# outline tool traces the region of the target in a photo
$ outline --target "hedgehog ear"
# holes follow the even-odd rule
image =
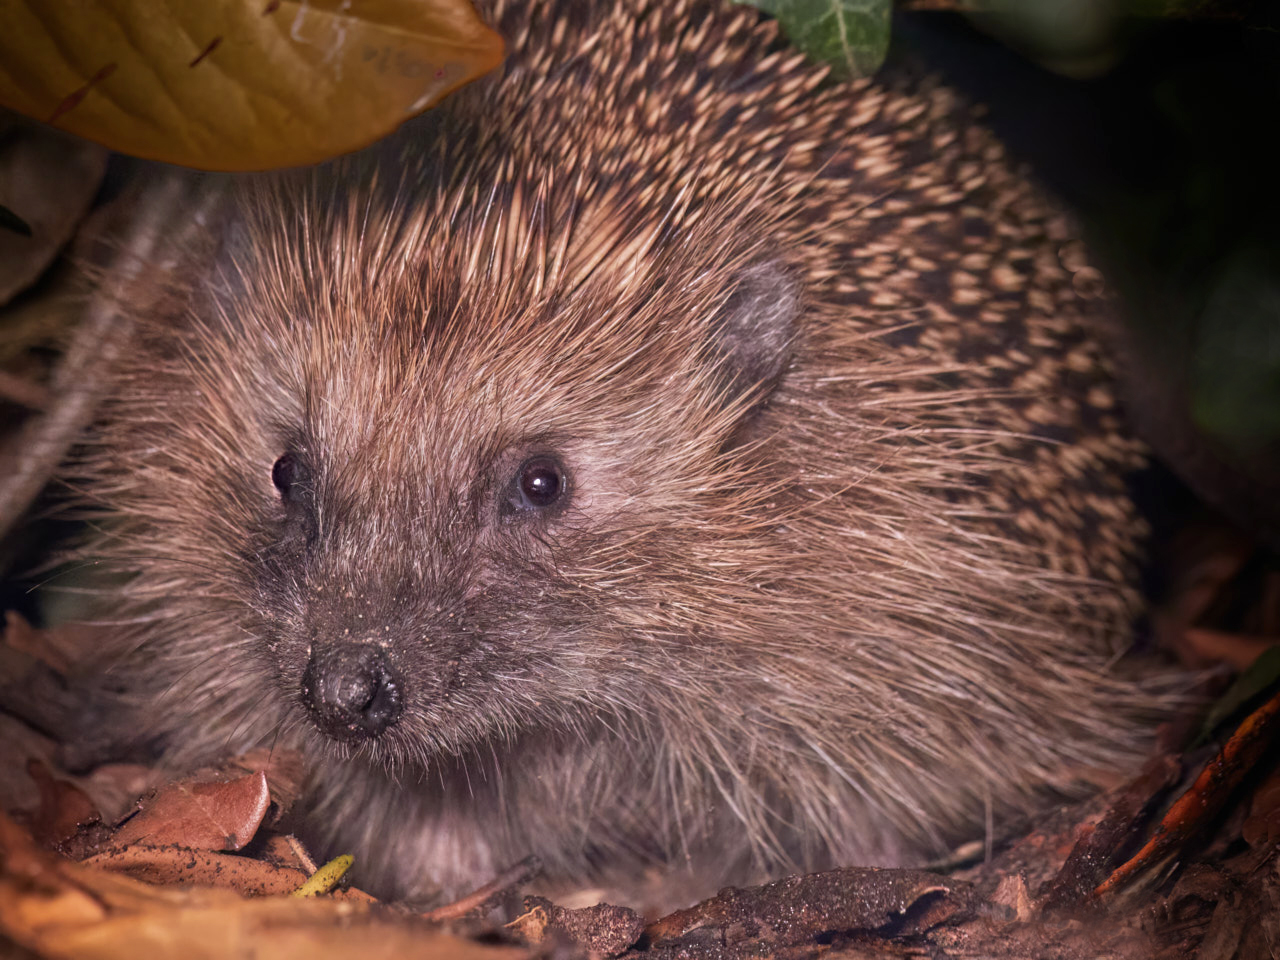
[[[722,382],[726,404],[736,402],[752,393],[751,410],[755,408],[772,393],[790,358],[801,309],[800,284],[782,263],[770,260],[750,264],[738,273],[732,292],[712,322],[710,330],[710,346]]]

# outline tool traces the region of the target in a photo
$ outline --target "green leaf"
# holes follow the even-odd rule
[[[1192,413],[1196,426],[1244,459],[1280,445],[1280,279],[1280,257],[1273,251],[1242,246],[1230,254],[1213,279],[1213,288],[1204,309],[1195,324],[1195,336],[1188,360]]]
[[[1252,665],[1241,674],[1211,709],[1194,744],[1198,745],[1207,742],[1218,726],[1242,709],[1251,701],[1280,682],[1280,646],[1274,646],[1259,655]]]
[[[835,75],[843,79],[869,76],[877,70],[885,58],[889,43],[891,0],[753,0],[752,5],[773,16],[780,22],[790,42],[815,60],[831,66]]]
[[[27,237],[32,236],[32,230],[28,223],[7,207],[0,203],[0,227]]]

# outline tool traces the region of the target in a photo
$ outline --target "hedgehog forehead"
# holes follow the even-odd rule
[[[731,291],[743,254],[727,247],[719,217],[707,216],[699,229],[673,229],[660,237],[607,195],[578,205],[566,226],[568,239],[561,258],[541,254],[527,236],[534,222],[501,203],[480,228],[462,215],[444,217],[438,197],[413,205],[340,204],[325,211],[309,206],[312,228],[333,242],[306,246],[288,217],[268,219],[257,225],[247,323],[264,329],[246,343],[284,344],[279,376],[291,381],[306,410],[301,429],[317,447],[343,459],[469,460],[550,436],[653,435],[656,409],[675,422],[679,410],[709,407],[706,344],[710,319]]]
[[[459,323],[398,343],[329,350],[312,369],[305,392],[309,400],[308,420],[333,445],[358,443],[379,431],[395,430],[399,443],[417,449],[460,450],[495,449],[552,436],[606,434],[651,411],[658,393],[673,401],[674,394],[695,388],[693,349],[679,350],[678,337],[664,343],[650,325],[600,322],[566,329],[569,320],[553,315],[510,325]]]
[[[497,469],[511,469],[523,456],[557,453],[574,469],[598,469],[677,445],[678,424],[707,416],[712,404],[695,322],[686,303],[665,304],[646,297],[620,298],[586,294],[570,302],[532,304],[495,318],[485,305],[462,300],[445,319],[430,324],[402,317],[395,338],[371,337],[370,326],[347,317],[341,325],[348,342],[337,348],[329,336],[319,335],[304,392],[308,399],[303,431],[325,460],[341,467],[341,486],[354,491],[370,483],[401,483],[407,493],[425,484],[464,495]]]

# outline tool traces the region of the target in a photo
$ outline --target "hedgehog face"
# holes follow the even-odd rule
[[[699,308],[670,316],[651,293],[604,309],[594,299],[515,313],[501,326],[474,310],[475,325],[408,322],[372,345],[368,326],[315,320],[289,328],[287,370],[302,370],[294,423],[277,430],[276,456],[258,466],[259,536],[245,557],[256,597],[253,633],[264,638],[281,697],[341,752],[355,748],[393,767],[474,746],[531,727],[573,728],[595,713],[634,699],[626,665],[664,645],[681,645],[725,615],[671,610],[670,596],[712,573],[750,501],[768,490],[744,481],[738,434],[785,361],[798,311],[797,293],[779,265],[755,263],[703,295]],[[362,360],[375,346],[384,354],[379,367]]]

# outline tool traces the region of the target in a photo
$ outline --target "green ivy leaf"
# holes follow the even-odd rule
[[[780,22],[790,42],[814,60],[831,66],[835,75],[843,79],[869,76],[877,70],[885,58],[889,43],[891,0],[752,0],[752,5],[773,16]]]
[[[1234,682],[1211,709],[1193,746],[1207,742],[1219,726],[1261,694],[1280,684],[1280,646],[1274,646],[1262,653]]]

